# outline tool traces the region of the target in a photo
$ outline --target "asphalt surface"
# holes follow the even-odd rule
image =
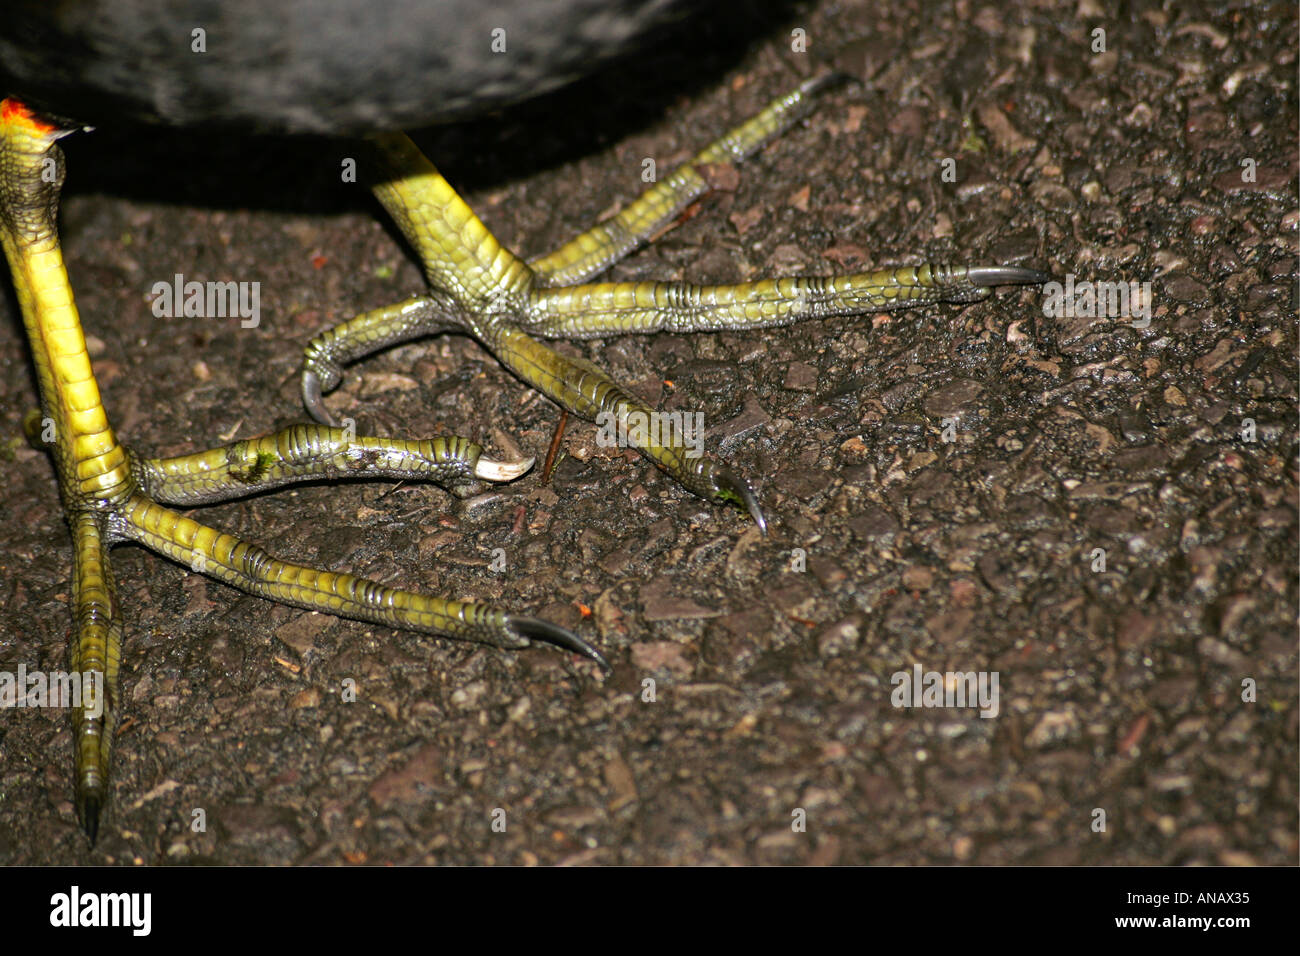
[[[684,492],[638,456],[597,446],[595,425],[571,421],[552,481],[533,474],[472,507],[435,488],[387,483],[307,486],[203,510],[204,520],[288,557],[452,596],[482,598],[577,629],[612,659],[613,675],[544,648],[512,654],[296,611],[244,595],[132,546],[113,552],[127,632],[112,806],[93,849],[74,823],[69,722],[57,709],[0,711],[0,863],[512,863],[1296,864],[1297,860],[1297,31],[1295,4],[1129,4],[1118,20],[1093,3],[823,3],[696,28],[652,56],[499,118],[417,136],[500,239],[529,256],[554,246],[637,194],[645,157],[664,170],[814,71],[835,66],[864,82],[829,92],[813,116],[743,166],[714,170],[717,189],[670,233],[611,272],[612,277],[725,281],[934,261],[1028,265],[1088,279],[1139,283],[1127,316],[1045,316],[1042,291],[1005,289],[980,304],[817,322],[766,333],[616,338],[571,346],[667,409],[703,412],[710,448],[756,481],[772,533]],[[147,454],[175,454],[302,420],[296,377],[303,344],[325,326],[420,291],[420,272],[362,188],[338,182],[346,144],[99,132],[69,138],[64,244],[107,406],[123,439]],[[11,294],[0,300],[0,669],[66,667],[70,548],[48,459],[22,444],[21,419],[37,397]],[[460,433],[499,451],[544,455],[559,414],[465,337],[435,337],[353,365],[328,404],[367,432],[405,437]],[[261,321],[156,318],[146,297],[175,276],[260,283]],[[998,675],[997,716],[969,707],[894,707],[894,676],[916,669]]]

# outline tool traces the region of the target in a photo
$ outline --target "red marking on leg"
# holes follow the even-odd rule
[[[58,132],[58,127],[37,117],[32,110],[19,100],[12,98],[7,98],[0,102],[0,125],[10,125],[20,127],[42,135]]]

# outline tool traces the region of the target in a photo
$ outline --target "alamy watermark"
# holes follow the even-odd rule
[[[999,714],[999,671],[948,672],[924,671],[919,663],[910,671],[898,671],[891,676],[891,682],[895,687],[891,694],[891,702],[895,708],[913,707],[936,708],[959,708],[978,707],[982,718],[993,718]]]
[[[596,440],[600,447],[644,448],[649,447],[686,447],[686,458],[699,458],[703,453],[704,429],[704,416],[702,412],[654,411],[649,413],[633,410],[620,418],[615,412],[602,411],[594,418],[598,428]]]
[[[50,898],[50,926],[62,928],[91,927],[119,927],[131,929],[134,936],[148,936],[151,931],[152,894],[148,892],[97,893],[81,891],[79,885],[72,885],[68,893],[55,893]]]
[[[260,282],[215,281],[201,282],[193,280],[187,282],[182,274],[175,274],[171,282],[161,281],[154,283],[151,289],[153,315],[162,318],[193,317],[198,318],[216,318],[239,317],[243,328],[256,328],[260,322]]]
[[[1083,281],[1078,283],[1073,273],[1065,275],[1065,282],[1051,281],[1044,284],[1042,288],[1046,296],[1043,306],[1043,314],[1050,318],[1094,318],[1105,317],[1134,319],[1132,326],[1139,329],[1146,329],[1151,322],[1152,285],[1151,281],[1139,282]]]
[[[20,663],[16,672],[0,671],[0,709],[51,708],[73,708],[88,711],[91,717],[97,718],[103,715],[105,694],[104,675],[99,671],[76,672],[27,670],[25,664]]]

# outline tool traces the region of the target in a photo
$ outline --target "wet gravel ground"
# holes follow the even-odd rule
[[[606,650],[614,675],[545,649],[512,654],[296,611],[244,595],[131,546],[114,552],[127,634],[113,804],[93,850],[74,824],[68,720],[57,710],[0,712],[0,861],[8,863],[1296,863],[1297,855],[1296,7],[1289,3],[1129,4],[1117,20],[1097,2],[822,3],[696,26],[651,57],[500,118],[417,137],[503,242],[535,256],[638,194],[644,157],[665,169],[827,63],[865,81],[827,93],[816,114],[742,167],[713,171],[719,188],[656,244],[613,270],[612,277],[725,281],[934,261],[1022,264],[1138,286],[1134,316],[1045,316],[1043,292],[1005,289],[979,304],[819,322],[766,333],[617,338],[562,347],[601,364],[664,409],[703,412],[709,446],[756,481],[772,532],[685,493],[638,456],[597,446],[595,425],[571,421],[551,483],[535,473],[472,507],[435,488],[387,483],[311,486],[203,510],[204,520],[290,557],[396,584],[496,602],[574,628]],[[124,438],[147,454],[175,454],[302,420],[295,377],[303,344],[327,325],[419,291],[421,273],[362,189],[338,183],[346,144],[104,132],[71,138],[62,234],[107,406]],[[0,669],[66,667],[70,550],[49,462],[19,437],[35,391],[10,292],[0,326]],[[468,339],[442,336],[393,349],[354,366],[328,404],[372,434],[469,436],[498,452],[544,455],[559,414]],[[155,318],[145,296],[174,276],[260,282],[262,322]],[[970,707],[895,708],[893,674],[996,671],[1001,696],[995,718]],[[807,53],[791,51],[793,29],[806,30]]]

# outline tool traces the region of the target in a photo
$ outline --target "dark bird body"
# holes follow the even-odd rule
[[[137,122],[236,128],[261,132],[354,134],[414,127],[481,114],[548,91],[626,55],[651,32],[699,7],[699,0],[355,0],[113,0],[101,3],[13,0],[7,4],[0,36],[0,90],[40,108],[92,125]],[[197,52],[195,31],[202,31],[203,52]]]

